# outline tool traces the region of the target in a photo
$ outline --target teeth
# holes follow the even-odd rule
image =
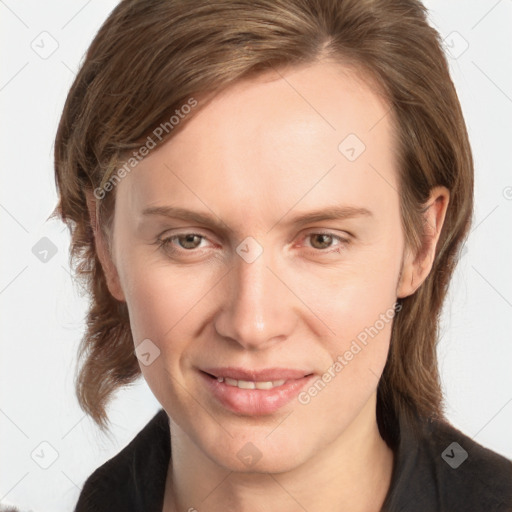
[[[287,381],[283,380],[271,381],[261,382],[247,381],[221,377],[217,377],[217,382],[223,382],[228,385],[237,387],[241,389],[262,389],[260,390],[271,389],[282,385]]]
[[[256,386],[255,382],[238,380],[238,387],[242,389],[255,389],[256,387]],[[235,380],[235,386],[236,384],[237,380],[236,382]]]

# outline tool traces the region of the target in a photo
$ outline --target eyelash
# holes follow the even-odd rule
[[[185,232],[165,238],[159,238],[157,242],[160,248],[169,254],[193,254],[199,249],[177,249],[174,247],[170,247],[173,241],[181,237],[192,236],[197,236],[204,240],[207,240],[205,236],[199,233],[189,232]],[[312,251],[317,254],[328,254],[340,252],[340,248],[349,244],[351,240],[327,231],[316,231],[307,234],[303,238],[305,239],[317,235],[324,235],[329,236],[339,241],[341,243],[337,248],[329,250],[318,249],[312,248]]]

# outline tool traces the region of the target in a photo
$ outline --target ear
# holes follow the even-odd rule
[[[434,262],[436,248],[444,221],[450,196],[449,191],[446,187],[438,186],[432,189],[426,206],[426,210],[423,215],[424,220],[423,225],[424,232],[422,238],[422,245],[417,254],[413,253],[410,247],[406,247],[403,259],[401,272],[397,287],[397,298],[403,298],[411,295],[417,290],[427,277],[431,270]]]
[[[108,288],[113,297],[120,301],[125,301],[125,297],[121,287],[118,273],[107,246],[107,242],[99,226],[97,214],[97,201],[90,188],[85,191],[90,220],[94,235],[96,253],[100,261],[103,271],[105,275]]]

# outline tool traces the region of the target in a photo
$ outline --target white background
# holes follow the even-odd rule
[[[71,280],[68,263],[69,235],[58,221],[46,221],[57,202],[53,171],[53,143],[60,114],[68,91],[83,55],[100,25],[117,2],[111,0],[23,2],[0,0],[0,34],[2,46],[0,82],[2,181],[0,192],[0,219],[2,234],[0,285],[1,336],[0,399],[0,501],[38,512],[72,511],[84,481],[93,470],[124,447],[160,407],[144,381],[120,392],[108,410],[113,424],[113,438],[104,437],[78,407],[73,388],[77,347],[83,331],[87,303]],[[512,179],[510,153],[512,138],[512,0],[429,0],[432,21],[458,58],[450,57],[451,70],[467,122],[475,159],[476,181],[476,207],[474,225],[445,306],[439,356],[449,421],[480,443],[512,459],[512,336]],[[31,251],[42,237],[47,237],[57,246],[57,254],[44,264]],[[46,49],[58,43],[55,53],[43,59],[32,49],[44,36]],[[42,468],[30,457],[35,449],[41,463],[50,463],[54,449],[57,459],[47,470]]]

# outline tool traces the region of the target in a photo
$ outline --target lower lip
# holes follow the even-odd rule
[[[235,386],[230,386],[223,382],[219,382],[216,378],[210,376],[204,372],[200,371],[201,376],[211,392],[223,406],[238,414],[256,416],[267,415],[276,411],[288,403],[299,394],[302,388],[306,386],[314,377],[314,375],[310,375],[299,379],[290,380],[281,386],[276,387],[268,390],[252,389],[241,389]]]

